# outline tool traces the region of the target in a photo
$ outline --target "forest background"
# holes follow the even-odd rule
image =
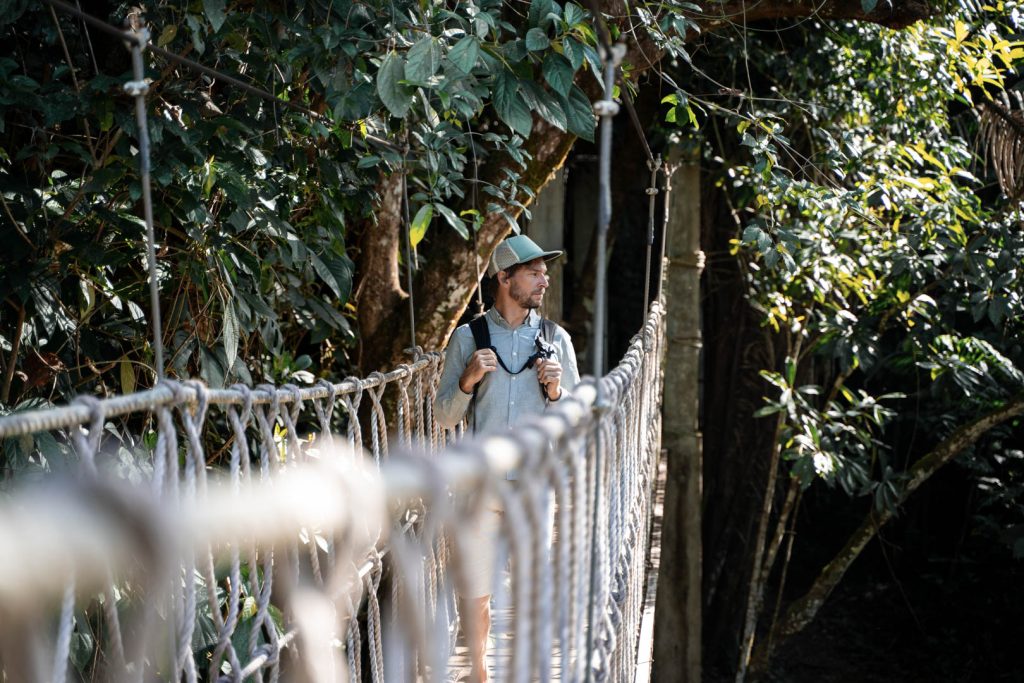
[[[708,257],[703,287],[704,575],[704,677],[773,675],[782,680],[1000,680],[1019,676],[1012,639],[1024,553],[1021,294],[1024,118],[1019,97],[1020,13],[1012,2],[751,2],[599,4],[613,37],[627,44],[618,95],[629,90],[653,150],[700,164],[702,246]],[[599,53],[591,7],[570,2],[202,2],[146,2],[142,9],[157,46],[263,88],[276,99],[261,99],[151,53],[146,57],[160,289],[169,374],[210,383],[311,382],[394,366],[411,343],[402,247],[407,232],[415,250],[416,342],[438,349],[471,302],[479,271],[498,240],[529,220],[529,203],[558,168],[591,164]],[[0,400],[5,412],[62,403],[79,394],[129,393],[154,383],[135,125],[128,95],[129,53],[120,42],[43,3],[0,1],[0,190],[4,256],[0,260]],[[648,173],[637,135],[623,115],[616,123],[614,213],[611,239],[612,329],[639,327]],[[61,467],[66,454],[51,438],[4,442],[4,484]],[[586,347],[596,248],[568,256],[582,262],[567,323],[580,347]],[[85,1],[80,9],[119,26],[133,9],[127,4]]]

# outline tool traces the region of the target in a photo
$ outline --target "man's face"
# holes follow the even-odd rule
[[[543,258],[538,258],[517,269],[515,273],[507,278],[510,287],[509,294],[513,301],[524,309],[535,309],[540,307],[545,292],[549,285],[549,281],[547,273],[547,266]]]

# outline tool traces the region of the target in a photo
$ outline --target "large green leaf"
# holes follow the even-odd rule
[[[352,283],[355,269],[352,261],[347,255],[340,255],[330,252],[326,252],[320,256],[333,276],[339,292],[338,303],[341,304],[347,303],[351,295]]]
[[[560,130],[567,130],[567,118],[557,97],[534,81],[524,80],[520,82],[522,94],[527,106],[534,110],[544,119]]]
[[[568,97],[561,98],[561,105],[566,117],[566,129],[584,140],[593,141],[596,124],[591,103],[581,89],[574,84],[569,91]]]
[[[528,22],[531,27],[542,27],[550,21],[548,15],[554,11],[554,5],[553,0],[531,0],[528,17]]]
[[[203,0],[203,5],[204,11],[215,33],[218,32],[224,23],[226,18],[225,8],[226,0]]]
[[[568,60],[564,57],[554,52],[551,52],[545,56],[542,69],[543,75],[545,80],[556,92],[564,97],[568,95],[569,90],[573,83],[574,69]]]
[[[308,256],[313,267],[317,274],[338,298],[341,299],[341,291],[333,274],[321,258],[310,250]]]
[[[391,52],[383,60],[377,74],[377,93],[383,103],[392,114],[403,119],[408,113],[412,102],[413,90],[401,83],[405,78],[405,64],[403,58],[395,52]]]
[[[543,50],[549,47],[550,41],[547,34],[543,29],[537,28],[531,28],[527,33],[525,40],[526,48],[531,51],[538,51]]]
[[[437,210],[456,231],[465,239],[469,239],[469,232],[463,220],[456,215],[453,210],[442,204],[438,203],[433,205]]]
[[[568,60],[574,72],[581,66],[585,58],[582,44],[572,37],[566,36],[562,42],[563,54]]]
[[[418,41],[408,52],[405,70],[405,79],[414,83],[425,84],[436,73],[440,65],[442,57],[441,48],[436,38],[432,36],[426,36]]]
[[[433,216],[433,205],[429,204],[424,204],[417,212],[412,221],[410,232],[410,241],[413,248],[417,247],[424,237],[426,233]]]
[[[480,49],[480,40],[475,36],[466,36],[455,45],[451,50],[448,55],[449,60],[464,73],[469,73],[476,64],[479,57]]]
[[[528,137],[532,129],[532,117],[529,109],[523,99],[518,95],[519,89],[519,83],[515,75],[508,71],[502,71],[495,77],[494,92],[494,105],[499,117],[516,132],[524,137]]]

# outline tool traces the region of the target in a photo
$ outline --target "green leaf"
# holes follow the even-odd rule
[[[174,40],[177,34],[178,26],[175,24],[168,24],[161,32],[157,42],[158,47],[164,47]]]
[[[596,123],[591,103],[581,89],[574,84],[570,89],[567,97],[560,98],[561,107],[566,117],[566,126],[567,130],[582,139],[593,142]]]
[[[566,36],[562,42],[563,53],[565,57],[569,62],[574,72],[581,66],[585,58],[582,44],[574,38]]]
[[[536,111],[542,118],[563,131],[567,129],[567,117],[556,95],[544,89],[539,83],[524,79],[521,83],[521,92],[528,107]]]
[[[203,0],[204,11],[215,33],[219,31],[226,19],[225,8],[226,0]]]
[[[233,304],[230,300],[223,299],[224,316],[224,320],[222,336],[226,360],[226,367],[228,371],[232,368],[237,357],[237,353],[239,342],[239,326]]]
[[[570,2],[565,5],[563,12],[564,21],[571,27],[583,21],[585,17],[584,10],[577,4]]]
[[[136,385],[136,378],[134,369],[131,362],[126,357],[119,362],[119,370],[122,394],[130,394],[134,392]]]
[[[408,114],[412,101],[412,90],[399,82],[405,80],[405,66],[403,58],[392,51],[382,62],[377,74],[377,93],[385,107],[394,115],[402,119]]]
[[[528,25],[534,27],[543,26],[547,21],[548,15],[554,11],[553,0],[532,0],[530,4],[528,16]]]
[[[756,411],[753,415],[754,418],[763,417],[781,412],[786,408],[782,405],[773,403],[763,407]]]
[[[453,211],[443,204],[438,203],[433,205],[446,220],[460,235],[464,239],[469,239],[469,232],[464,222]]]
[[[478,61],[480,50],[480,40],[474,36],[466,36],[455,45],[451,50],[448,55],[449,60],[464,73],[469,73],[474,67]]]
[[[339,303],[343,304],[349,300],[351,293],[352,283],[354,271],[354,264],[348,256],[327,252],[322,255],[322,259],[334,277],[335,281],[340,292],[339,299]]]
[[[495,109],[499,117],[514,131],[527,138],[532,130],[532,117],[529,109],[523,99],[518,96],[519,83],[516,77],[510,71],[502,71],[496,77],[493,97]]]
[[[538,51],[543,50],[549,47],[550,41],[545,31],[539,28],[531,28],[527,33],[525,40],[526,48],[531,51]]]
[[[307,253],[314,269],[321,279],[325,282],[335,295],[336,297],[341,298],[341,291],[331,271],[320,257],[311,251]]]
[[[563,97],[568,95],[569,90],[573,83],[574,69],[568,60],[564,57],[554,52],[550,52],[544,59],[542,70],[544,79],[551,87],[556,92]]]
[[[441,49],[436,38],[432,36],[427,36],[418,41],[408,52],[405,70],[405,80],[425,84],[437,71],[440,65],[442,57]]]
[[[417,212],[412,222],[410,232],[410,239],[412,247],[416,247],[422,240],[426,233],[433,216],[433,205],[429,204],[424,204]]]
[[[224,388],[225,372],[219,360],[214,352],[202,345],[200,348],[200,377],[212,388]]]

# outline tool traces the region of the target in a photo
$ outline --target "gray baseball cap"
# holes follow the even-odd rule
[[[564,253],[560,250],[544,251],[532,240],[527,235],[516,235],[506,239],[499,244],[493,253],[488,267],[487,274],[493,277],[499,272],[517,264],[529,262],[541,257],[546,261],[559,257]]]

